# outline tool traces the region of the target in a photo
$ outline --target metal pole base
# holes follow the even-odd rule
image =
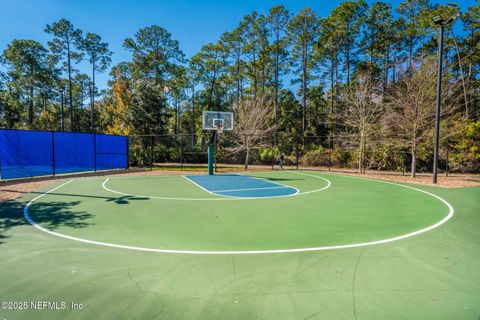
[[[214,173],[214,157],[215,159],[214,151],[215,149],[213,145],[212,144],[208,146],[208,173],[209,175],[213,175]]]

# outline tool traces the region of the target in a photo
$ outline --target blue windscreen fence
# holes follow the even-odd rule
[[[9,179],[42,176],[71,173],[128,168],[128,153],[129,146],[128,137],[99,134],[19,130],[0,129],[0,179]]]

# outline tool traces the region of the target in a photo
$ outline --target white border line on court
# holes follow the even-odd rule
[[[213,195],[225,197],[234,197],[232,196],[224,195],[220,195],[212,192],[202,186],[191,179],[184,175],[182,175],[182,177],[191,183],[195,185],[206,192],[209,193]]]
[[[254,254],[289,253],[319,251],[362,247],[388,243],[412,237],[432,230],[446,223],[454,214],[454,209],[447,201],[440,197],[424,190],[409,186],[380,180],[368,179],[361,179],[382,183],[390,184],[414,190],[431,196],[439,200],[447,206],[449,210],[448,214],[443,219],[432,225],[422,229],[396,237],[375,241],[342,245],[304,248],[268,250],[227,251],[209,251],[160,249],[123,245],[109,243],[89,240],[66,235],[49,230],[36,223],[29,215],[28,209],[35,201],[48,194],[60,188],[73,181],[72,179],[34,198],[28,202],[23,211],[25,219],[33,226],[37,229],[52,235],[80,242],[102,246],[139,251],[162,253],[189,254],[202,255],[231,255]],[[291,172],[293,173],[311,176],[320,178],[319,176],[303,173]]]
[[[300,193],[299,189],[280,183],[277,182],[273,182],[267,179],[258,177],[255,177],[247,175],[242,175],[250,178],[258,180],[263,181],[269,182],[275,184],[289,188],[293,188],[297,190],[298,191],[294,194],[298,194]],[[327,180],[322,178],[320,178],[327,181],[327,183],[331,183]],[[287,171],[293,173],[295,172]]]

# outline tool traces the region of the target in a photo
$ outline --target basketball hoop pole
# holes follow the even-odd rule
[[[217,130],[213,130],[212,133],[209,145],[208,146],[208,173],[209,175],[213,175],[214,173],[213,167],[215,160],[215,148],[216,140]]]
[[[204,110],[202,113],[202,130],[212,131],[211,137],[208,146],[208,174],[213,175],[217,168],[216,160],[215,159],[217,151],[218,136],[224,131],[233,131],[233,112],[211,111]]]

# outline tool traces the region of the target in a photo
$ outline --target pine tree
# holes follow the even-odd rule
[[[72,66],[72,62],[79,62],[82,58],[81,52],[77,51],[81,42],[82,32],[80,29],[75,29],[72,23],[65,19],[60,19],[60,20],[50,25],[46,25],[45,32],[54,36],[53,40],[48,42],[49,47],[56,62],[62,62],[62,70],[67,72],[68,78],[68,86],[70,118],[70,126],[71,130],[75,130],[76,128],[74,121],[73,89],[72,81],[74,70]]]

